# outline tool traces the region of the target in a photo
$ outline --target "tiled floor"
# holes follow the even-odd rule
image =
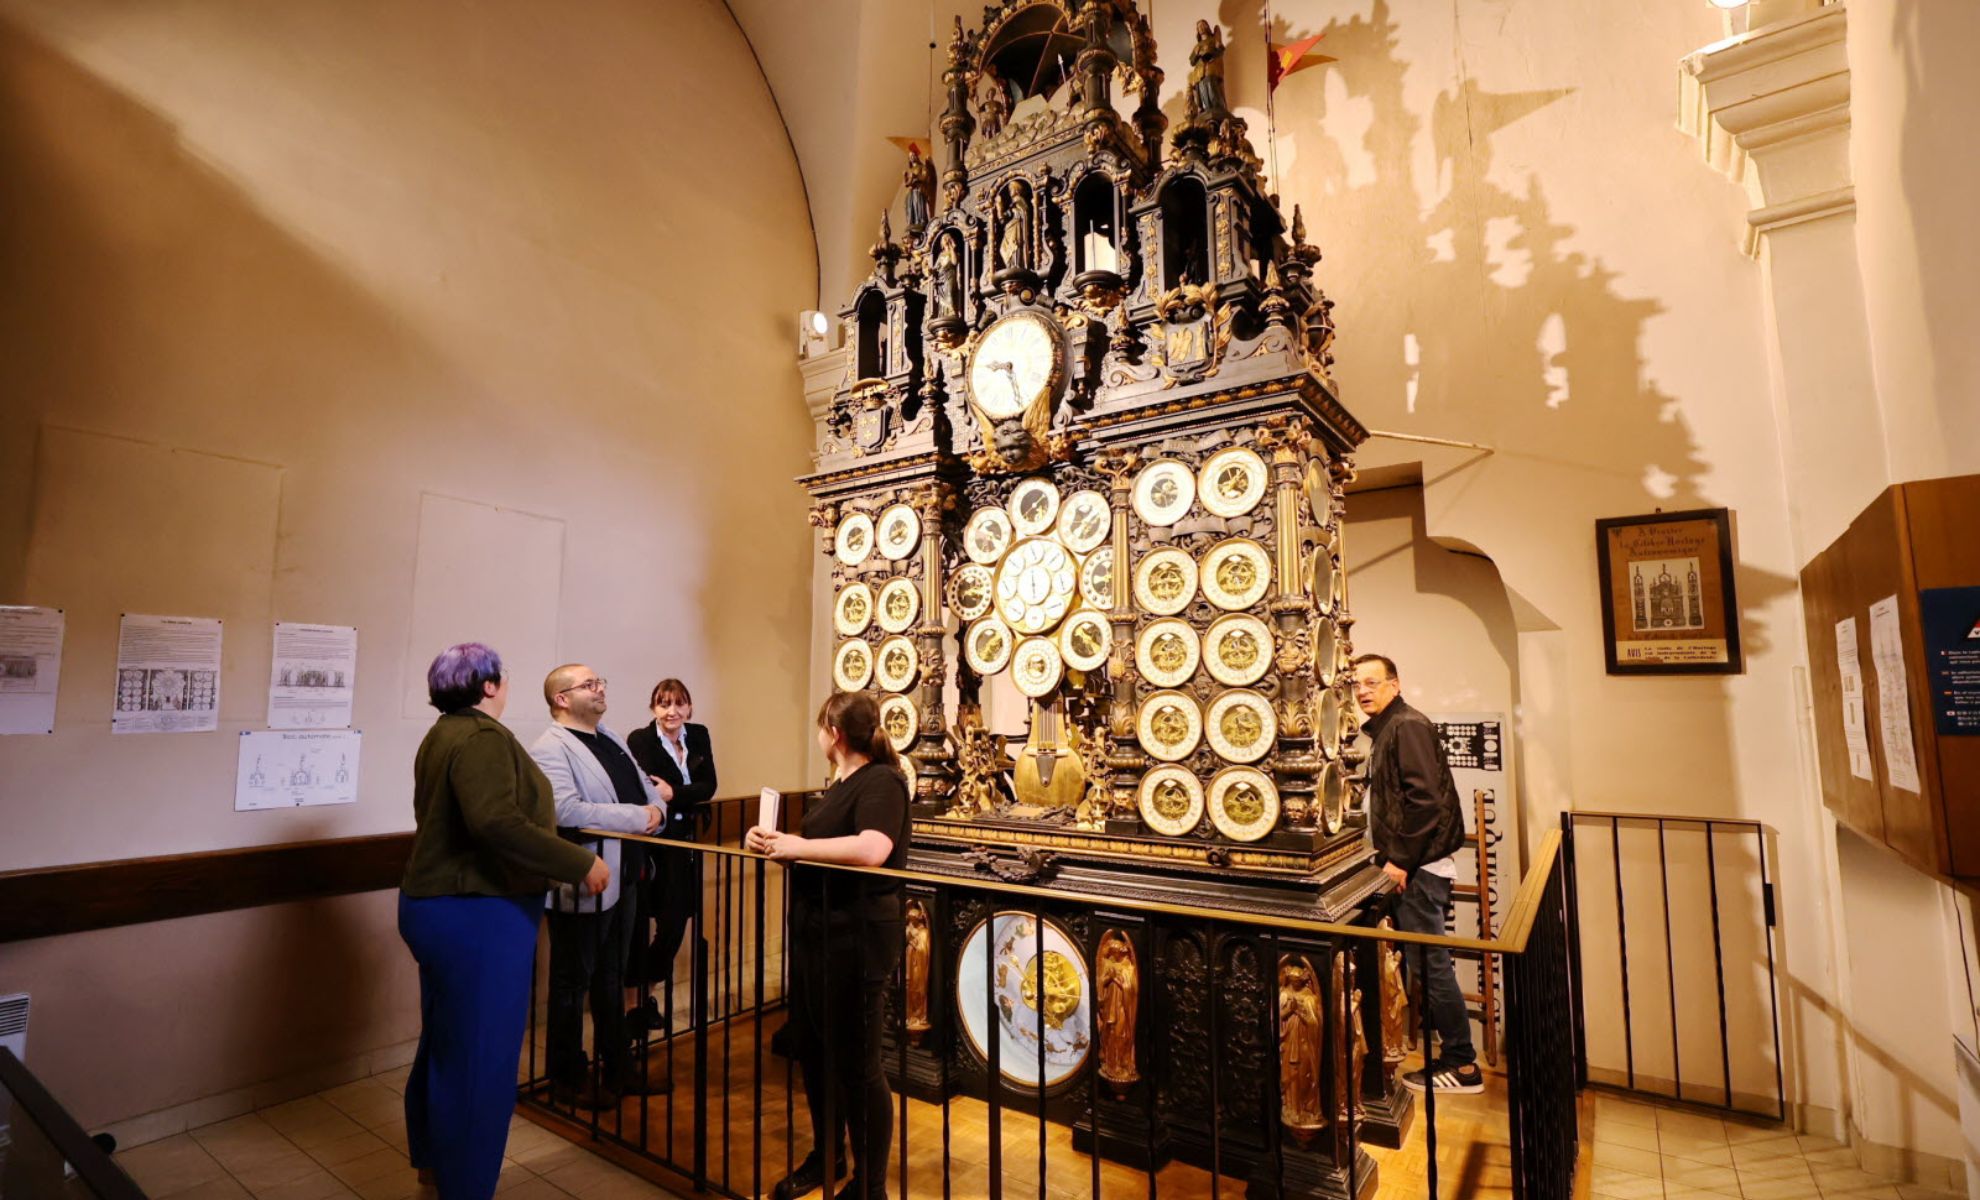
[[[1861,1171],[1851,1148],[1825,1138],[1796,1136],[1776,1126],[1752,1125],[1679,1110],[1645,1105],[1599,1093],[1594,1098],[1594,1139],[1591,1195],[1597,1200],[1962,1200],[1948,1193],[1889,1181]]]
[[[430,1200],[436,1192],[419,1184],[407,1158],[401,1094],[406,1073],[403,1069],[119,1153],[116,1160],[153,1200],[344,1200]],[[656,1200],[671,1194],[518,1117],[512,1123],[499,1193],[505,1200]]]

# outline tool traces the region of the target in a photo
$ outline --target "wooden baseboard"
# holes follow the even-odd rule
[[[410,851],[413,834],[399,833],[0,872],[0,943],[303,900],[397,887]]]

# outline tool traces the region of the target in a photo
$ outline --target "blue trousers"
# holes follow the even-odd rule
[[[432,1170],[441,1200],[488,1200],[495,1192],[517,1094],[517,1074],[528,1012],[532,967],[543,895],[508,897],[462,895],[415,898],[400,894],[398,928],[419,966],[422,1028],[405,1095],[409,1156],[414,1167]]]

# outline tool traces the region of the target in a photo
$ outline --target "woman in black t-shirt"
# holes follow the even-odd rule
[[[796,1170],[772,1189],[773,1200],[791,1200],[825,1184],[824,1147],[839,1144],[840,1126],[852,1134],[853,1180],[836,1195],[852,1200],[884,1200],[893,1103],[880,1058],[885,989],[902,954],[904,933],[899,881],[844,871],[801,869],[792,872],[788,944],[791,964],[790,1026],[792,1048],[801,1067],[813,1133],[812,1151]],[[746,833],[745,846],[785,864],[809,862],[901,869],[908,847],[908,791],[900,761],[880,723],[877,702],[867,693],[839,693],[828,699],[818,715],[818,739],[836,780],[821,801],[807,807],[800,836],[755,826]],[[826,1124],[827,1098],[835,1113],[831,1129]],[[843,1155],[837,1155],[836,1175],[845,1172]]]

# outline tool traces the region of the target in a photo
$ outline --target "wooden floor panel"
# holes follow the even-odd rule
[[[747,1017],[730,1023],[726,1045],[720,1028],[709,1041],[708,1190],[750,1196],[759,1182],[763,1194],[811,1149],[808,1118],[796,1069],[768,1049],[768,1035],[782,1020],[771,1014],[760,1027]],[[896,1200],[985,1197],[989,1195],[989,1107],[984,1101],[958,1097],[947,1104],[948,1150],[944,1155],[944,1105],[907,1100],[906,1192],[900,1174],[901,1130],[895,1129],[888,1185]],[[1049,1122],[1044,1128],[1045,1186],[1039,1187],[1039,1121],[1008,1106],[1000,1110],[1002,1194],[1051,1200],[1149,1196],[1149,1179],[1143,1171],[1103,1159],[1095,1192],[1090,1158],[1073,1149],[1071,1128]],[[1485,1094],[1441,1097],[1438,1104],[1438,1195],[1496,1200],[1512,1196],[1504,1075],[1488,1070]],[[685,1172],[691,1171],[694,1121],[692,1040],[652,1043],[648,1071],[660,1079],[665,1058],[673,1059],[672,1103],[666,1095],[624,1101],[618,1110],[597,1114],[597,1129]],[[1378,1165],[1380,1198],[1428,1195],[1425,1127],[1420,1104],[1402,1149],[1367,1148]],[[1215,1200],[1244,1196],[1245,1180],[1228,1174],[1215,1181],[1207,1170],[1173,1161],[1154,1178],[1154,1196],[1182,1200]],[[761,1052],[762,1120],[756,1120],[753,1072]],[[761,1029],[762,1047],[751,1040]]]

